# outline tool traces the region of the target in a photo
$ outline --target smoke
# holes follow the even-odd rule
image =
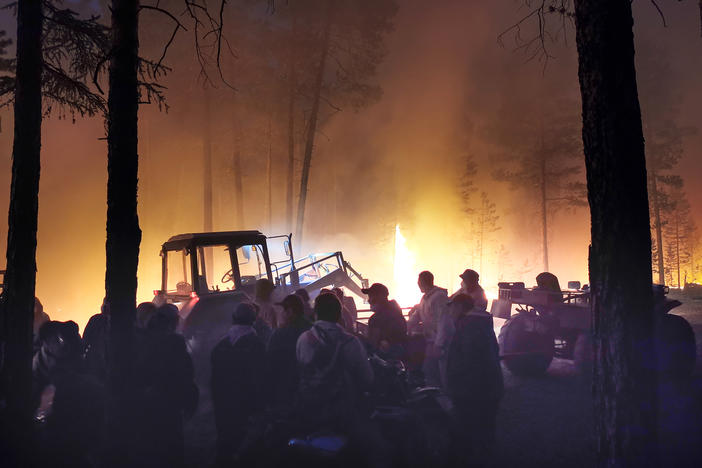
[[[568,43],[549,44],[553,57],[546,66],[540,61],[527,62],[508,39],[502,48],[496,37],[519,17],[518,2],[401,1],[394,32],[388,37],[388,53],[376,77],[384,92],[381,101],[356,113],[350,107],[324,120],[319,132],[313,160],[303,244],[294,243],[297,255],[342,250],[347,260],[370,280],[387,283],[394,295],[396,225],[400,228],[413,259],[409,279],[425,268],[433,272],[439,285],[455,291],[460,282],[458,274],[478,263],[469,218],[465,213],[459,186],[466,153],[476,160],[475,200],[483,190],[496,205],[499,229],[484,242],[482,284],[493,290],[498,280],[532,282],[541,269],[540,227],[530,203],[530,190],[514,191],[491,177],[495,142],[486,137],[485,127],[497,120],[502,109],[529,119],[544,101],[567,95],[578,105],[577,63],[573,28],[569,29]],[[104,293],[106,154],[103,123],[98,119],[71,121],[48,118],[43,128],[37,284],[37,294],[51,318],[85,323],[91,314],[98,312]],[[167,61],[174,70],[167,79],[168,114],[145,104],[140,111],[140,172],[139,211],[143,237],[140,256],[138,301],[147,301],[160,286],[160,246],[170,235],[203,230],[203,92],[189,34],[178,36]],[[279,114],[264,107],[241,116],[238,130],[232,126],[233,91],[221,85],[213,91],[212,129],[214,230],[257,229],[271,235],[291,232],[285,218],[286,133]],[[653,39],[669,54],[675,75],[672,81],[684,97],[680,125],[695,125],[702,105],[698,82],[702,43],[695,14],[687,14],[695,5],[677,5],[666,11],[669,27],[665,29],[647,4],[635,2],[638,43]],[[554,212],[550,226],[550,269],[565,283],[570,279],[587,283],[588,209]],[[698,224],[702,224],[699,185],[693,182],[700,173],[699,151],[701,134],[688,138],[680,167]],[[12,112],[4,110],[0,138],[0,208],[8,205],[12,139]],[[236,224],[233,156],[236,132],[243,134],[244,225]],[[142,47],[147,54],[155,55],[168,37],[168,28],[158,28],[160,18],[143,21]],[[273,201],[269,221],[266,165],[269,140],[267,126],[272,118]],[[7,228],[3,216],[0,225],[0,245],[5,245]],[[234,60],[228,65],[233,72],[241,71]]]

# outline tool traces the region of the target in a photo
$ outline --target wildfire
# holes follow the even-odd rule
[[[403,235],[398,224],[395,231],[393,266],[393,287],[391,291],[391,298],[393,298],[403,307],[410,307],[418,303],[421,297],[421,293],[417,286],[417,275],[415,255],[408,248],[406,239]]]

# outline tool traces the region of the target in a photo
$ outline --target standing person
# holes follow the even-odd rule
[[[272,295],[275,288],[274,284],[269,279],[263,278],[256,281],[255,288],[255,296],[254,303],[259,309],[259,316],[267,325],[273,329],[277,328],[279,311],[273,302]]]
[[[134,379],[137,395],[135,413],[137,419],[133,433],[138,461],[140,465],[155,467],[175,467],[184,465],[184,434],[183,430],[184,418],[192,417],[197,407],[199,392],[194,380],[194,371],[192,359],[187,350],[185,340],[182,335],[175,333],[178,322],[178,308],[172,304],[164,304],[156,309],[148,320],[146,330],[138,335],[134,373]]]
[[[217,432],[217,460],[219,466],[231,466],[239,453],[240,447],[245,438],[250,417],[262,410],[265,404],[263,389],[265,354],[265,346],[254,330],[253,325],[256,318],[256,311],[252,304],[240,303],[232,314],[233,324],[226,336],[215,346],[211,354],[212,371],[211,380],[211,392]]]
[[[105,381],[107,372],[107,364],[106,359],[108,342],[107,344],[110,319],[110,309],[105,297],[101,306],[100,313],[92,316],[89,320],[84,330],[82,339],[84,360],[87,372],[93,375],[103,382]]]
[[[307,290],[303,288],[300,288],[293,293],[300,297],[303,302],[305,318],[311,323],[315,322],[314,312],[312,307],[310,303],[310,296]]]
[[[425,384],[429,386],[440,386],[439,361],[439,354],[435,345],[438,323],[445,309],[448,298],[447,290],[434,285],[434,275],[428,271],[422,271],[418,277],[418,286],[423,295],[419,303],[410,312],[407,328],[409,333],[421,333],[425,341],[425,351],[422,369],[424,374]]]
[[[352,441],[359,446],[368,466],[383,466],[384,450],[382,438],[377,430],[362,411],[361,400],[363,392],[370,389],[374,376],[364,347],[358,338],[344,331],[338,323],[341,312],[341,304],[334,294],[321,294],[316,298],[314,309],[318,319],[310,329],[302,334],[297,342],[296,353],[300,373],[299,388],[296,405],[300,421],[307,430],[315,430],[330,428],[347,434]]]
[[[371,309],[374,313],[370,318],[368,324],[368,339],[373,347],[391,358],[403,358],[407,337],[407,324],[400,307],[395,300],[389,300],[389,291],[385,285],[378,283],[373,283],[370,288],[362,289],[363,293],[368,295],[368,300]]]
[[[357,310],[354,302],[352,298],[344,295],[343,289],[336,287],[331,290],[331,291],[338,299],[342,307],[342,316],[340,322],[346,331],[353,334],[355,331],[355,326],[357,318]]]
[[[283,321],[282,326],[272,332],[266,354],[266,390],[270,392],[269,404],[274,408],[285,409],[292,408],[299,381],[296,356],[296,346],[299,336],[311,327],[311,323],[305,318],[303,301],[299,296],[292,294],[284,298],[282,302],[278,304],[284,310],[282,315]]]
[[[39,327],[50,320],[49,315],[45,312],[42,304],[36,296],[35,299],[33,314],[33,332],[35,339],[38,335]]]
[[[460,289],[450,296],[451,300],[460,294],[465,294],[471,297],[475,308],[480,311],[487,311],[487,298],[485,293],[479,282],[479,274],[475,271],[471,269],[467,269],[459,276],[462,280]]]
[[[446,390],[453,403],[458,452],[456,456],[470,466],[484,466],[489,460],[494,444],[497,412],[504,388],[497,341],[494,333],[492,316],[488,312],[475,309],[472,299],[466,295],[458,295],[450,303],[448,316],[453,323],[453,332],[446,348],[445,361],[445,374]]]

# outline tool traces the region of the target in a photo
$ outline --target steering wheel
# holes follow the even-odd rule
[[[220,282],[222,283],[233,282],[233,269],[230,269],[223,275]]]

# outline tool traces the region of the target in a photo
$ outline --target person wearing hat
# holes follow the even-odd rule
[[[217,434],[217,461],[222,466],[232,465],[241,444],[246,436],[248,421],[251,416],[263,410],[265,403],[263,388],[265,357],[265,346],[253,328],[257,313],[253,305],[248,303],[242,303],[237,306],[232,315],[232,326],[228,332],[214,348],[211,354],[211,391]]]
[[[268,344],[266,355],[266,391],[270,392],[267,403],[276,408],[290,408],[293,404],[298,384],[298,371],[296,357],[296,345],[300,335],[311,327],[311,323],[305,318],[303,301],[298,295],[292,294],[285,297],[283,301],[276,304],[282,308],[282,326],[273,331]]]
[[[367,295],[370,308],[374,313],[368,321],[368,339],[371,345],[389,358],[403,358],[407,337],[407,324],[400,307],[395,300],[389,300],[389,292],[385,284],[375,283],[361,291]]]
[[[463,461],[468,465],[483,466],[487,464],[490,453],[494,445],[496,416],[504,388],[497,341],[494,332],[492,315],[484,311],[475,309],[471,296],[460,294],[449,302],[448,312],[442,321],[440,336],[442,351],[441,365],[445,390],[453,404],[455,425],[454,429],[458,440],[456,458]]]
[[[471,269],[466,269],[463,273],[458,276],[462,279],[460,289],[450,296],[450,300],[461,294],[465,294],[471,297],[476,310],[485,311],[487,310],[487,298],[483,289],[479,284],[479,274],[475,271]]]

